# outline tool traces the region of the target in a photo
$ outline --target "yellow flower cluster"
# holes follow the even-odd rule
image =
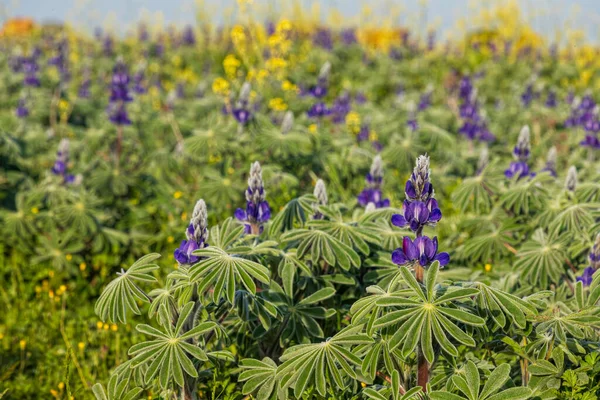
[[[359,114],[353,111],[350,111],[346,116],[345,121],[348,128],[350,132],[354,134],[358,134],[360,130],[360,118]]]
[[[214,80],[212,85],[212,89],[215,94],[220,95],[225,97],[229,95],[230,91],[230,86],[228,81],[223,78],[219,77]]]
[[[269,108],[275,111],[283,111],[287,110],[288,106],[287,105],[282,98],[279,97],[270,99],[269,104]]]
[[[232,54],[228,54],[225,58],[223,62],[223,67],[227,76],[231,79],[233,79],[236,75],[237,71],[241,64],[241,62]]]

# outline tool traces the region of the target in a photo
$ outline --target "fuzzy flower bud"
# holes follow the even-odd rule
[[[477,166],[477,174],[479,175],[488,164],[489,162],[489,151],[487,146],[483,146],[481,150]]]
[[[574,191],[577,185],[577,171],[575,166],[571,166],[568,171],[567,176],[565,182],[565,189],[570,192]]]
[[[375,204],[376,208],[389,207],[389,199],[383,198],[381,189],[383,181],[383,164],[381,156],[377,155],[374,159],[371,166],[370,171],[366,176],[366,188],[359,194],[358,199],[359,204],[365,207],[371,202]]]
[[[238,102],[243,106],[247,104],[250,98],[251,86],[249,82],[244,82],[240,90],[239,96],[238,98]]]
[[[292,111],[287,111],[284,116],[281,126],[281,131],[283,134],[287,134],[292,128],[294,123],[294,115]]]
[[[208,215],[207,208],[206,204],[202,198],[195,205],[190,223],[193,227],[193,235],[190,235],[187,231],[186,234],[189,240],[193,239],[199,242],[207,243],[208,235]]]
[[[186,236],[187,240],[183,240],[178,248],[174,251],[174,256],[178,263],[182,265],[188,265],[193,264],[199,261],[201,257],[193,255],[193,251],[207,247],[208,229],[207,216],[208,218],[207,208],[204,200],[200,199],[195,205],[190,222],[186,231]]]
[[[318,207],[322,205],[327,205],[328,199],[327,195],[326,186],[322,179],[318,179],[313,193],[317,200],[317,202],[313,204],[313,209],[314,213],[313,218],[316,219],[322,219],[323,215],[318,211]]]
[[[258,234],[262,232],[262,224],[270,219],[271,212],[268,201],[266,201],[266,194],[262,177],[262,170],[259,162],[256,162],[251,165],[250,174],[248,181],[248,187],[245,193],[247,203],[245,210],[238,208],[235,212],[235,217],[239,220],[245,222],[245,233]]]
[[[318,77],[319,81],[324,81],[328,80],[331,70],[331,63],[327,60],[322,66],[319,73]]]
[[[521,130],[518,139],[517,143],[513,151],[513,155],[518,161],[525,162],[528,160],[530,153],[530,129],[526,124]]]

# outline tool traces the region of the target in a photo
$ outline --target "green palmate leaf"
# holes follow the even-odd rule
[[[328,233],[332,236],[348,246],[357,249],[366,256],[370,253],[369,244],[379,244],[380,240],[376,232],[368,225],[360,225],[355,222],[345,222],[339,209],[332,207],[320,207],[320,211],[329,218],[325,220],[313,220],[308,223],[308,226]]]
[[[113,280],[103,291],[95,306],[95,313],[104,321],[109,320],[115,322],[117,321],[126,322],[126,315],[128,310],[139,315],[140,311],[136,301],[148,302],[148,297],[144,291],[138,287],[136,282],[154,282],[155,278],[150,273],[160,267],[152,262],[159,258],[160,254],[149,254],[136,261],[127,271],[121,270],[117,279]]]
[[[277,370],[277,376],[283,388],[294,386],[294,396],[299,397],[309,386],[314,386],[319,394],[325,397],[328,385],[333,386],[340,390],[346,386],[346,377],[356,379],[356,374],[353,366],[360,365],[360,359],[349,350],[352,346],[371,343],[372,339],[368,336],[360,333],[362,326],[345,328],[334,336],[323,343],[300,345],[289,348],[281,358],[282,363]]]
[[[511,185],[501,198],[503,205],[516,213],[521,213],[528,214],[532,210],[539,210],[543,208],[548,200],[550,194],[546,188],[553,179],[549,174],[539,174],[531,179],[523,179]]]
[[[292,200],[284,206],[284,207],[273,219],[269,228],[269,235],[276,237],[282,232],[293,229],[296,223],[297,224],[302,227],[312,214],[312,205],[318,200],[312,195],[304,195]]]
[[[506,245],[514,242],[511,232],[513,227],[510,225],[503,225],[505,224],[495,227],[490,231],[477,233],[474,237],[470,238],[464,247],[464,256],[472,261],[488,262],[492,260],[501,259],[509,253]]]
[[[557,235],[563,231],[569,232],[569,234],[576,234],[582,236],[587,236],[587,231],[594,222],[593,210],[598,210],[600,204],[596,203],[592,203],[588,204],[572,204],[563,209],[550,224],[549,229]]]
[[[277,308],[281,314],[285,316],[278,329],[281,330],[280,341],[280,346],[283,347],[287,341],[294,339],[298,343],[308,343],[312,337],[323,338],[325,334],[317,320],[328,318],[333,313],[315,304],[331,297],[335,294],[335,289],[329,287],[321,289],[311,295],[303,298],[304,292],[295,297],[280,287],[277,283],[272,281],[267,296]]]
[[[148,383],[158,375],[161,388],[167,389],[174,381],[179,387],[183,387],[185,376],[198,377],[198,372],[192,361],[193,358],[206,362],[208,358],[203,349],[193,344],[192,340],[217,328],[217,324],[213,322],[202,322],[186,331],[183,326],[193,317],[194,302],[188,302],[180,312],[175,327],[171,324],[169,318],[164,330],[160,330],[148,325],[143,324],[136,327],[139,332],[151,336],[153,340],[139,343],[131,347],[128,354],[132,356],[131,364],[132,368],[148,367],[145,373],[145,382]],[[161,306],[161,313],[167,314],[166,306]]]
[[[452,338],[465,345],[474,346],[476,342],[461,329],[454,321],[467,325],[480,326],[485,325],[485,320],[479,317],[458,308],[461,304],[457,300],[471,298],[480,292],[474,288],[451,288],[435,285],[440,265],[436,262],[428,269],[425,285],[418,283],[410,271],[406,267],[401,268],[403,278],[410,290],[394,292],[379,298],[376,303],[379,307],[392,307],[375,321],[375,328],[393,327],[390,331],[389,345],[392,351],[402,345],[402,353],[405,358],[416,350],[416,346],[420,345],[428,362],[432,363],[434,359],[434,343],[438,344],[443,350],[452,355],[457,356],[458,351],[448,338]]]
[[[409,390],[404,394],[401,394],[397,387],[388,387],[380,388],[372,387],[363,389],[363,393],[368,399],[379,400],[417,400],[422,399],[422,387],[415,387]],[[398,371],[394,371],[393,375],[399,377]]]
[[[318,230],[300,229],[296,229],[285,233],[282,237],[282,242],[299,242],[297,249],[297,255],[300,259],[309,253],[313,264],[317,264],[321,259],[332,266],[338,265],[345,270],[349,270],[352,266],[357,267],[360,265],[360,258],[354,250],[329,234]]]
[[[130,380],[128,377],[125,379],[119,379],[118,374],[113,374],[110,379],[106,390],[99,382],[92,387],[92,391],[97,400],[137,400],[144,389],[137,387],[127,390],[130,384]]]
[[[531,239],[522,246],[517,254],[518,259],[515,265],[532,284],[544,288],[548,286],[548,281],[558,283],[565,272],[564,267],[566,256],[567,237],[558,237],[553,234],[547,235],[541,228],[536,230]]]
[[[202,260],[190,267],[191,276],[192,282],[198,283],[198,291],[201,293],[205,292],[210,286],[213,286],[213,299],[216,303],[222,296],[226,297],[229,302],[233,303],[237,283],[241,282],[248,291],[252,293],[256,293],[256,286],[252,278],[256,279],[266,284],[269,284],[269,270],[259,263],[239,257],[234,254],[230,254],[224,250],[213,246],[194,251],[194,255],[200,256]]]
[[[600,317],[598,314],[597,309],[593,308],[586,309],[576,312],[565,307],[561,310],[552,310],[550,315],[542,315],[538,316],[539,323],[536,327],[536,332],[540,334],[552,334],[558,340],[563,343],[567,343],[567,337],[582,339],[586,337],[594,337],[594,334],[586,333],[587,328],[591,328],[596,329],[600,328]]]
[[[242,236],[244,231],[244,227],[237,223],[231,218],[227,218],[222,224],[212,227],[209,236],[211,245],[221,249],[227,249],[235,244]]]
[[[465,398],[469,400],[507,400],[511,399],[522,400],[528,399],[532,393],[531,389],[524,387],[514,387],[498,392],[505,384],[509,380],[510,368],[510,364],[501,364],[492,371],[480,392],[481,383],[479,372],[476,365],[472,361],[468,361],[460,375],[456,374],[452,376],[452,381]],[[463,399],[463,397],[447,392],[439,391],[435,391],[429,394],[432,400],[454,400]]]
[[[520,328],[525,328],[527,320],[537,314],[537,308],[525,300],[496,288],[478,282],[476,285],[479,290],[479,295],[477,299],[477,303],[480,309],[486,313],[493,320],[495,324],[502,328],[506,326],[507,321],[511,321],[515,325]]]
[[[253,359],[244,359],[240,361],[240,366],[243,370],[239,376],[238,380],[245,383],[242,389],[242,394],[249,394],[256,391],[256,400],[265,400],[276,397],[280,399],[284,399],[284,394],[279,385],[279,380],[277,377],[277,366],[275,362],[266,356],[261,361]]]
[[[490,173],[490,169],[486,168],[481,174],[475,177],[465,179],[455,191],[452,195],[453,204],[457,206],[460,210],[464,212],[470,209],[478,213],[486,213],[491,209],[493,202],[493,195],[499,193],[498,183],[496,182],[495,175]]]

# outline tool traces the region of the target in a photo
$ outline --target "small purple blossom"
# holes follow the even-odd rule
[[[593,276],[596,271],[593,267],[589,266],[584,269],[584,271],[581,276],[579,276],[575,279],[579,282],[582,282],[583,287],[587,287],[591,285],[593,278]]]

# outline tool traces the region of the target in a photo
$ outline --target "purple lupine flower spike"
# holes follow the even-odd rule
[[[595,273],[600,267],[600,233],[596,237],[594,244],[589,254],[590,265],[585,268],[581,276],[577,277],[577,281],[582,282],[583,286],[587,287],[591,285]]]
[[[237,102],[235,107],[232,111],[233,116],[237,120],[240,125],[240,129],[244,126],[250,122],[253,116],[249,109],[249,102],[251,87],[249,83],[245,82],[240,90]]]
[[[245,193],[246,197],[246,209],[237,208],[234,215],[237,219],[245,223],[245,232],[251,234],[257,235],[263,232],[263,224],[269,220],[271,213],[269,204],[266,198],[266,194],[262,177],[262,169],[258,161],[251,165],[250,174],[248,181],[248,187]]]
[[[76,183],[78,177],[68,173],[69,145],[69,139],[62,139],[59,144],[57,154],[56,160],[51,170],[52,173],[63,178],[63,183],[66,184]]]
[[[186,231],[186,240],[182,241],[178,249],[175,250],[174,255],[175,258],[180,265],[190,265],[196,263],[200,260],[200,257],[193,254],[193,251],[207,247],[208,233],[209,235],[207,217],[208,217],[207,208],[204,200],[200,199],[195,205],[190,223]]]
[[[113,69],[113,75],[111,81],[111,92],[109,100],[110,104],[108,108],[108,112],[110,121],[119,126],[131,124],[126,108],[126,103],[133,100],[129,90],[130,78],[127,68],[123,61],[120,58]]]
[[[26,99],[23,95],[19,100],[18,103],[17,108],[15,113],[18,118],[24,118],[28,116],[29,114],[29,110],[27,106]]]
[[[556,169],[557,159],[557,152],[556,147],[553,146],[549,151],[546,159],[546,163],[545,166],[542,170],[542,172],[548,172],[551,176],[556,177],[557,175]]]
[[[532,176],[529,167],[528,162],[530,154],[530,132],[528,126],[525,126],[521,129],[517,143],[513,150],[513,155],[516,161],[510,163],[509,168],[504,173],[507,178],[511,179],[515,177],[518,179],[528,176]]]
[[[374,159],[369,173],[366,176],[366,186],[357,198],[358,202],[361,206],[366,207],[372,202],[376,208],[382,208],[389,207],[390,202],[388,198],[383,198],[382,192],[383,176],[383,164],[381,156],[377,155]]]
[[[438,240],[436,236],[432,239],[422,234],[422,230],[425,225],[434,225],[443,217],[437,202],[433,197],[434,192],[430,181],[429,158],[426,154],[418,157],[414,170],[405,187],[405,194],[407,198],[403,205],[404,215],[393,214],[391,221],[393,225],[401,227],[409,226],[416,234],[414,241],[408,236],[404,236],[402,247],[395,250],[392,254],[392,261],[398,265],[414,265],[425,269],[436,260],[442,267],[448,264],[450,260],[449,254],[445,252],[438,253]]]

